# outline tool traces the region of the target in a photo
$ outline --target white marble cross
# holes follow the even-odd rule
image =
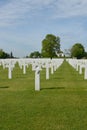
[[[39,66],[36,66],[35,71],[35,91],[40,91],[40,70]]]
[[[46,79],[49,79],[49,63],[46,63]]]
[[[84,79],[87,79],[87,65],[86,63],[85,68]]]

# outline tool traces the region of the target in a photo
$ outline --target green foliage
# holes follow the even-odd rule
[[[56,57],[56,52],[60,52],[60,38],[55,36],[56,35],[51,34],[47,34],[45,38],[44,40],[43,38],[42,45],[42,56],[44,57],[48,57],[53,58],[51,57]]]
[[[31,53],[29,57],[32,58],[40,58],[41,57],[41,53],[37,51],[35,51]]]
[[[85,52],[84,57],[85,58],[87,59],[87,52]]]
[[[73,45],[71,49],[71,55],[72,57],[76,57],[77,59],[81,59],[83,56],[84,58],[85,50],[82,44],[78,43],[77,43]]]
[[[0,50],[0,58],[8,58],[9,56],[9,54],[5,52],[1,49]]]
[[[4,49],[0,49],[0,58],[4,59],[7,58],[14,58],[12,51],[9,55],[7,52],[6,52],[2,50]]]

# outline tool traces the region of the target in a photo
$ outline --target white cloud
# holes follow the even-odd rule
[[[65,18],[75,16],[87,16],[87,0],[68,0],[70,1],[66,0],[58,0],[55,5],[55,13],[54,18],[63,17]]]
[[[70,1],[66,0],[19,0],[21,1],[17,0],[11,0],[11,1],[7,3],[0,7],[0,25],[3,26],[16,23],[17,22],[20,20],[21,23],[22,19],[24,19],[28,17],[32,17],[32,15],[37,15],[38,13],[42,13],[41,11],[45,9],[46,12],[46,9],[49,9],[49,17],[50,17],[58,18],[63,17],[67,18],[65,17],[78,16],[83,16],[81,15],[85,16],[86,15],[87,17],[87,0],[68,0]],[[45,15],[46,17],[46,14]]]
[[[36,14],[37,11],[42,9],[43,7],[48,6],[49,6],[50,3],[54,1],[55,0],[43,0],[45,1],[41,0],[34,0],[36,1],[30,0],[19,0],[21,1],[15,0],[11,0],[10,2],[0,7],[0,25],[6,25],[15,23],[16,19],[17,20],[23,19],[28,16],[29,17],[30,17],[35,14]]]

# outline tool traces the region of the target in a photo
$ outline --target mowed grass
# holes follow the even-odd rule
[[[8,77],[8,73],[7,69],[2,70],[2,67],[0,67],[0,130],[87,130],[87,80],[84,80],[84,74],[80,75],[65,61],[64,62],[57,70],[54,74],[50,74],[50,78],[51,79],[47,80],[46,79],[45,69],[42,70],[40,74],[41,76],[41,91],[37,92],[35,92],[34,87],[34,71],[31,70],[31,66],[28,67],[30,68],[27,68],[27,73],[24,75],[22,70],[16,65],[16,66],[13,71],[13,78],[9,80]]]

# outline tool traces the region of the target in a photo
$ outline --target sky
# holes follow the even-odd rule
[[[69,49],[76,43],[80,43],[84,46],[86,51],[87,51],[87,0],[0,0],[0,49],[3,49],[5,52],[10,53],[12,52],[14,56],[19,57],[24,57],[30,54],[31,52],[38,51],[40,52],[42,47],[42,41],[45,37],[48,34],[52,34],[60,37],[61,50],[64,51],[65,49]]]

